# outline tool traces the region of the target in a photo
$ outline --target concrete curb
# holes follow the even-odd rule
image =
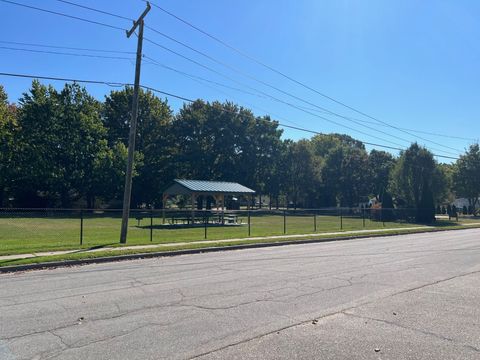
[[[282,246],[316,243],[341,241],[359,239],[396,236],[445,231],[454,231],[469,230],[474,227],[461,229],[438,229],[423,231],[419,231],[407,233],[376,234],[340,237],[334,238],[312,239],[284,241],[274,242],[245,244],[237,245],[213,247],[208,247],[196,249],[191,249],[168,251],[151,252],[143,253],[84,259],[78,260],[69,260],[21,265],[8,266],[0,267],[0,273],[8,273],[42,269],[46,269],[84,265],[89,264],[113,262],[129,260],[143,259],[161,257],[166,257],[226,251]]]

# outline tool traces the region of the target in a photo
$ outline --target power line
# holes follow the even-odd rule
[[[4,76],[20,78],[39,79],[46,80],[61,81],[77,83],[93,84],[106,85],[112,87],[117,87],[128,86],[132,87],[134,85],[132,83],[118,82],[112,82],[96,80],[79,79],[75,78],[58,77],[35,75],[12,73],[0,72],[0,76]],[[150,87],[141,85],[142,88],[170,97],[190,102],[195,101],[190,99],[177,95]]]
[[[180,74],[186,77],[190,78],[198,83],[220,92],[227,96],[231,97],[231,95],[213,86],[207,85],[210,84],[231,88],[229,86],[224,84],[213,81],[194,75],[181,71],[159,63],[155,60],[146,55],[143,56],[148,59],[152,61],[152,64],[165,68]],[[323,133],[316,131],[303,128],[299,125],[291,121],[281,117],[275,114],[270,111],[257,106],[252,104],[246,103],[249,107],[256,109],[272,115],[276,118],[289,123],[294,124],[294,126],[286,125],[281,123],[277,121],[279,126],[296,130],[310,133],[318,135],[322,135]],[[403,151],[404,149],[400,148],[372,143],[361,140],[359,140],[363,143],[368,145],[377,146],[393,150]],[[449,159],[458,159],[453,157],[438,155],[433,156],[448,158]],[[232,88],[235,90],[244,91],[237,88]],[[227,109],[223,109],[222,111],[227,111]],[[191,102],[193,100],[186,100]],[[209,84],[205,84],[206,81]]]
[[[337,113],[320,106],[270,84],[238,69],[230,65],[216,59],[198,50],[163,33],[148,26],[145,26],[149,29],[188,49],[197,53],[220,65],[224,66],[237,73],[288,96],[314,107],[329,113],[329,114],[357,124],[366,128],[403,141],[410,143],[411,141],[400,137],[377,129],[364,124],[361,120],[356,120]],[[431,148],[449,154],[455,154],[460,152],[457,149],[426,139],[414,135],[412,137],[421,139],[455,151],[456,153],[439,149]],[[145,40],[170,52],[185,59],[187,59],[187,57],[176,52],[150,39],[145,38]],[[265,92],[260,91],[244,84],[243,85],[255,90],[265,95]],[[225,77],[225,76],[217,71],[214,71],[215,73]],[[192,61],[199,66],[200,63],[196,61]],[[205,68],[212,69],[202,65],[201,66]],[[191,62],[193,59],[188,58]],[[297,109],[301,108],[300,105]],[[345,126],[344,124],[339,126]]]
[[[118,82],[112,82],[96,80],[78,79],[74,78],[58,77],[34,75],[13,73],[0,72],[0,76],[4,76],[22,78],[38,79],[60,81],[79,83],[108,85],[112,87],[129,86],[134,86],[130,83]],[[192,103],[196,101],[196,100],[191,99],[161,90],[148,86],[141,85],[142,88],[170,97]],[[280,126],[282,127],[315,134],[322,135],[322,133],[317,131],[308,129],[301,127],[288,125],[275,121]],[[406,149],[363,141],[360,141],[364,144],[394,150],[403,151]],[[449,159],[458,160],[458,158],[443,155],[433,154],[433,156]],[[254,118],[258,120],[258,117]],[[225,109],[224,111],[229,112]]]
[[[92,11],[106,15],[107,15],[121,19],[131,21],[135,21],[135,19],[131,18],[105,11],[97,9],[83,5],[69,1],[63,0],[55,0],[55,1],[63,3],[77,7]]]
[[[52,14],[81,21],[102,26],[118,30],[125,31],[126,31],[126,29],[113,25],[84,18],[63,13],[42,8],[37,7],[8,0],[0,0],[2,2],[22,7],[43,12]]]
[[[386,141],[398,146],[403,146],[403,145],[393,142],[351,127],[320,115],[311,112],[299,106],[283,100],[269,94],[261,90],[252,87],[244,83],[238,81],[229,76],[186,56],[145,37],[144,40],[188,61],[192,63],[229,80],[233,82],[257,92],[275,101],[294,108],[315,117],[319,118],[323,120],[359,133],[379,140]],[[311,103],[300,98],[292,94],[292,96],[302,101],[317,107],[328,112],[330,114],[338,116],[347,120],[348,121],[356,123],[371,130],[379,132],[391,137],[399,139],[406,142],[411,143],[411,141],[404,139],[369,126],[365,125],[360,122],[341,115],[337,114]],[[449,154],[457,155],[457,153],[453,153],[448,151],[431,147],[431,149]],[[453,148],[451,148],[459,153],[461,152]]]
[[[135,52],[131,51],[112,50],[100,49],[85,48],[79,47],[71,47],[67,46],[49,45],[47,44],[29,43],[12,41],[0,40],[0,43],[15,45],[28,46],[37,47],[52,48],[57,49],[76,50],[80,51],[99,52],[108,53],[131,54],[135,54]]]
[[[190,79],[202,85],[215,90],[231,98],[231,94],[219,89],[218,86],[229,88],[235,90],[242,92],[248,93],[239,88],[231,87],[225,84],[220,83],[201,77],[181,71],[159,63],[155,60],[145,55],[143,56],[147,59],[150,59],[152,64],[172,71]],[[267,114],[271,115],[280,120],[293,124],[297,126],[302,126],[298,124],[289,120],[285,119],[278,115],[270,111],[258,106],[251,104],[247,102],[243,102],[248,106],[253,109],[259,110]],[[253,94],[251,95],[261,96],[257,94]],[[235,102],[234,98],[231,100]]]
[[[106,59],[132,60],[132,58],[117,56],[96,55],[90,54],[73,53],[53,51],[41,50],[31,49],[19,48],[0,46],[0,49],[16,51],[28,52],[37,53],[56,55],[74,56],[79,57],[99,58]]]
[[[327,112],[331,115],[339,117],[367,128],[371,130],[379,132],[383,134],[409,143],[410,141],[363,124],[361,120],[350,118],[331,111],[303,99],[288,92],[282,90],[277,87],[267,83],[226,63],[220,61],[164,33],[146,25],[147,28],[162,36],[203,56],[240,74],[260,83],[284,94],[322,110]],[[90,7],[70,1],[62,0],[56,0],[56,1],[110,16],[126,20],[134,21],[134,19],[130,18],[110,12]],[[210,37],[215,40],[220,42],[224,45],[240,52],[239,50],[234,48],[217,38],[205,32],[184,20],[176,16],[157,5],[153,3],[152,4],[156,7]],[[421,137],[407,132],[404,129],[393,127],[416,138],[459,152],[457,149]],[[451,152],[439,149],[435,150],[451,154]],[[277,71],[265,64],[261,63],[263,65],[267,67],[271,70]],[[389,123],[383,123],[388,126],[392,127]],[[168,48],[162,46],[162,48],[166,49]],[[174,52],[176,55],[180,55],[178,53]]]
[[[470,141],[477,141],[477,139],[458,136],[444,134],[419,130],[406,128],[400,128],[400,129],[416,133],[420,133],[428,135],[447,138],[463,140]],[[348,117],[351,119],[361,121],[366,123],[375,125],[379,126],[388,127],[387,125],[371,121],[365,120],[360,120],[357,118]],[[302,107],[308,110],[315,111],[323,113],[329,113],[327,112],[322,110],[314,109],[307,107]]]
[[[412,134],[406,129],[395,126],[361,111],[319,91],[309,86],[302,82],[297,80],[261,61],[242,51],[213,35],[203,30],[189,22],[170,12],[153,2],[150,2],[152,5],[168,15],[174,18],[226,47],[234,51],[244,57],[281,76],[296,84],[301,86],[337,104],[347,108],[361,115],[369,118],[379,123],[407,134],[413,137],[444,147],[457,151],[458,150],[437,142]]]
[[[195,79],[212,84],[240,92],[248,95],[257,96],[263,98],[267,97],[251,92],[245,90],[212,80],[185,72],[172,67],[161,63],[154,59],[144,54],[144,58],[150,60],[150,63],[154,65],[171,71],[192,79]]]
[[[250,86],[236,80],[214,69],[188,57],[164,46],[148,38],[144,37],[144,40],[153,44],[167,51],[199,66],[216,74],[242,86],[244,86],[254,91],[256,91],[275,101],[279,102],[316,117],[332,123],[338,126],[343,127],[362,134],[368,136],[372,137],[377,139],[384,140],[373,135],[366,133],[362,131],[348,126],[337,122],[333,120],[326,118],[305,110],[298,106],[285,101],[270,95],[260,90],[253,88]],[[403,146],[399,144],[393,143],[398,146]],[[392,143],[394,142],[388,141]]]

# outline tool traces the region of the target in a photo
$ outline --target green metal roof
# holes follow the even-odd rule
[[[164,193],[170,193],[178,191],[178,185],[190,192],[218,193],[241,194],[251,194],[255,193],[255,191],[238,183],[231,182],[215,181],[193,180],[189,180],[175,179],[173,184]]]

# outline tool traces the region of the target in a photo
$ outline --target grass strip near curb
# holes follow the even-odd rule
[[[11,260],[0,260],[0,267],[16,266],[32,264],[38,264],[62,261],[68,266],[68,261],[102,258],[112,258],[112,261],[121,260],[117,258],[126,255],[158,253],[160,257],[161,254],[181,250],[198,250],[212,248],[224,248],[226,251],[230,247],[238,245],[247,245],[293,243],[298,243],[343,240],[359,238],[367,238],[422,233],[455,230],[465,230],[475,228],[480,228],[480,226],[471,226],[467,227],[459,225],[455,226],[435,227],[427,227],[424,229],[410,230],[394,229],[380,233],[376,232],[372,233],[350,234],[324,235],[323,237],[321,234],[309,237],[295,238],[283,238],[255,240],[242,240],[227,242],[217,242],[197,244],[193,242],[189,244],[149,249],[112,250],[93,252],[80,252],[69,254],[28,258]]]

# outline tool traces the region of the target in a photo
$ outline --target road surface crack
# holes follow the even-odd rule
[[[467,344],[463,344],[452,338],[447,337],[440,334],[416,328],[410,327],[394,322],[382,319],[376,318],[360,315],[354,314],[347,311],[343,311],[342,314],[360,319],[374,321],[397,327],[408,330],[420,333],[425,335],[430,336],[437,338],[441,340],[452,342],[464,347],[468,348],[477,352],[480,352],[480,348]]]

